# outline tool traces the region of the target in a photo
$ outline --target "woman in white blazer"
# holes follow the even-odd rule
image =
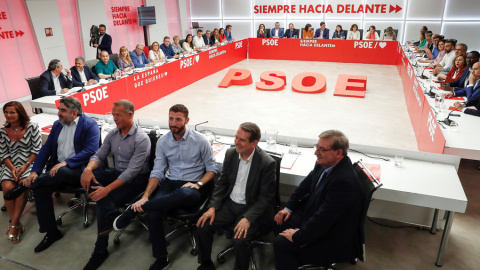
[[[357,24],[353,24],[348,32],[347,36],[347,40],[359,40],[361,39],[360,32],[359,33]]]

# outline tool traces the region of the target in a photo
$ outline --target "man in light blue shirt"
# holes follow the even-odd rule
[[[215,161],[212,148],[207,139],[199,133],[186,127],[189,120],[188,115],[188,110],[184,105],[178,104],[171,107],[169,111],[169,123],[170,131],[158,140],[156,148],[156,156],[153,169],[150,175],[149,183],[144,194],[140,200],[128,207],[124,213],[115,220],[114,227],[117,231],[125,228],[139,212],[148,212],[148,224],[153,254],[156,260],[150,269],[166,269],[170,263],[167,257],[166,241],[163,226],[163,217],[169,210],[180,207],[195,205],[203,196],[201,191],[203,186],[213,179],[218,170],[218,166]],[[157,190],[153,198],[148,198]],[[164,172],[168,165],[168,171]]]
[[[227,25],[226,28],[225,35],[228,42],[232,42],[236,40],[233,38],[231,30],[232,30],[232,26],[231,25]]]

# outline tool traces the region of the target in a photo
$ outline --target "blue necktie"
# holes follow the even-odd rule
[[[294,31],[290,31],[290,38],[292,38],[292,32]]]

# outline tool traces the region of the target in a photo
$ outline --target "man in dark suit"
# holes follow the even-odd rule
[[[163,42],[160,46],[160,48],[168,59],[172,59],[172,58],[176,59],[180,56],[176,54],[172,47],[170,43],[170,38],[167,36],[165,36]]]
[[[275,28],[272,29],[270,33],[271,37],[274,38],[282,38],[284,34],[284,29],[282,28],[280,28],[280,26],[279,22],[276,22],[275,24]]]
[[[230,226],[234,226],[235,268],[237,270],[247,270],[249,266],[249,245],[259,227],[261,219],[267,216],[273,216],[273,203],[275,192],[275,173],[276,169],[275,162],[270,156],[257,146],[261,133],[257,125],[253,123],[247,122],[240,125],[235,137],[235,148],[227,149],[220,177],[215,186],[208,211],[201,216],[197,223],[197,233],[199,252],[198,260],[201,264],[198,269],[202,270],[215,268],[211,259],[211,255],[214,232],[218,229]]]
[[[206,35],[203,35],[204,42],[206,46],[210,46],[214,45],[214,43],[211,38],[211,31],[209,30],[207,30],[205,34]]]
[[[321,22],[320,24],[320,28],[315,31],[314,39],[329,39],[329,30],[326,26],[325,22]]]
[[[75,66],[71,67],[71,71],[73,84],[74,87],[80,87],[98,83],[99,79],[97,75],[96,75],[90,70],[88,66],[85,65],[85,60],[83,57],[79,56],[79,57],[75,58]]]
[[[40,227],[39,231],[46,234],[44,238],[33,251],[40,252],[46,249],[52,244],[63,237],[63,234],[58,230],[55,218],[52,197],[52,193],[58,188],[65,185],[72,185],[80,187],[80,177],[90,158],[99,149],[100,131],[96,122],[82,113],[81,103],[76,98],[70,97],[66,97],[60,100],[58,111],[59,120],[54,123],[50,133],[46,142],[41,149],[33,165],[31,173],[25,181],[25,187],[31,187],[34,192],[35,203],[37,211],[37,216]],[[46,165],[46,173],[42,172]]]
[[[66,69],[67,77],[62,72],[63,66],[59,59],[54,59],[50,61],[48,66],[48,70],[44,72],[40,75],[39,84],[40,92],[38,96],[32,96],[32,99],[64,93],[69,92],[67,91],[73,87],[71,72],[68,68]]]
[[[468,100],[463,106],[460,102],[455,102],[454,105],[458,110],[462,111],[466,114],[468,114],[480,117],[480,96],[477,96],[476,98]],[[465,108],[472,106],[473,106],[477,109]]]
[[[285,208],[277,213],[275,217],[274,231],[277,235],[274,242],[274,247],[277,270],[289,269],[297,269],[300,264],[313,264],[327,267],[330,263],[347,261],[359,257],[362,253],[362,245],[360,240],[359,224],[361,219],[363,204],[363,193],[360,181],[347,154],[349,145],[348,140],[342,132],[335,130],[329,130],[320,134],[316,147],[317,163],[312,171],[302,182],[290,198]]]
[[[112,54],[111,45],[112,47],[112,39],[110,35],[106,34],[106,27],[104,24],[100,24],[99,27],[100,38],[99,39],[99,44],[92,44],[94,45],[92,46],[97,48],[97,59],[100,59],[100,54],[102,51],[106,51],[110,54]]]
[[[289,24],[289,29],[286,30],[284,36],[282,37],[287,38],[299,38],[299,30],[294,28],[293,22]]]

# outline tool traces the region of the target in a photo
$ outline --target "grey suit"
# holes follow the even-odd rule
[[[258,147],[256,147],[249,173],[245,193],[246,204],[237,204],[230,199],[230,195],[232,191],[236,181],[239,164],[239,155],[234,148],[227,149],[220,177],[215,186],[209,207],[214,207],[216,211],[214,222],[211,226],[209,220],[204,227],[197,228],[197,236],[199,244],[199,263],[210,260],[214,232],[218,229],[226,227],[234,227],[243,217],[247,218],[251,225],[248,231],[246,238],[234,239],[235,253],[236,256],[235,269],[239,270],[248,269],[249,265],[249,254],[248,245],[255,235],[262,217],[269,215],[273,216],[273,211],[275,191],[275,185],[276,165],[274,160],[268,154]]]

